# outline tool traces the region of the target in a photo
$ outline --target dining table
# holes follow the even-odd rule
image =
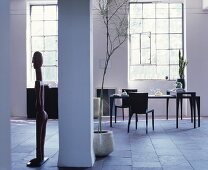
[[[185,91],[175,91],[175,93],[172,92],[174,91],[168,90],[167,89],[166,94],[158,95],[150,94],[148,95],[148,99],[165,99],[166,101],[166,119],[168,119],[169,104],[169,100],[173,98],[176,102],[176,128],[178,128],[179,109],[179,105],[181,105],[181,120],[182,118],[182,103],[183,99],[188,99],[190,100],[191,114],[191,122],[195,123],[194,124],[194,128],[196,128],[196,107],[197,105],[198,121],[198,127],[200,127],[200,96],[196,96],[196,94],[195,92]],[[110,95],[110,103],[109,107],[110,117],[110,127],[112,127],[113,108],[115,107],[115,100],[118,99],[129,98],[129,96],[128,94],[122,95],[124,94],[114,94]]]

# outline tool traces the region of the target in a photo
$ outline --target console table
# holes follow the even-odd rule
[[[58,117],[58,88],[50,88],[47,86],[46,85],[44,89],[45,95],[45,111],[47,112],[48,116],[48,118],[53,119],[57,119]],[[35,107],[36,98],[35,93],[35,89],[33,88],[27,88],[27,117],[32,119],[36,118]]]

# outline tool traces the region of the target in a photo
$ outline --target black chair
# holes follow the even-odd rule
[[[129,134],[129,130],[131,119],[134,113],[135,115],[136,113],[136,121],[135,119],[136,124],[136,128],[137,130],[138,115],[141,114],[145,114],[146,116],[146,133],[148,133],[148,113],[152,113],[152,127],[154,131],[154,109],[150,110],[148,110],[148,93],[129,93],[129,102],[130,110],[129,115],[128,128],[128,132]]]
[[[124,108],[129,108],[129,103],[128,98],[123,98],[122,100],[122,104],[120,105],[115,105],[115,124],[116,122],[117,112],[117,108],[122,108],[122,113],[123,119],[124,121]],[[126,92],[128,94],[131,92],[137,92],[137,89],[122,89],[122,92]]]

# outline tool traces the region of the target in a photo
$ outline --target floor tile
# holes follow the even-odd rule
[[[139,125],[137,130],[135,130],[135,123],[133,119],[130,132],[127,134],[127,117],[124,122],[119,116],[117,124],[113,123],[113,128],[109,127],[109,117],[103,117],[103,128],[107,130],[112,130],[114,134],[115,146],[114,152],[107,157],[101,158],[97,158],[93,167],[87,168],[57,168],[58,154],[58,120],[49,120],[47,124],[47,131],[45,147],[45,155],[49,157],[49,159],[42,167],[31,169],[33,170],[207,170],[208,164],[208,139],[208,118],[202,118],[201,127],[194,129],[192,124],[190,122],[190,117],[179,121],[179,128],[175,129],[175,118],[171,118],[170,120],[160,119],[155,118],[155,131],[150,130],[147,135],[145,131],[145,123],[144,118],[140,118],[138,124]],[[36,152],[35,145],[35,120],[20,120],[16,119],[11,121],[11,146],[12,170],[32,170],[25,165],[31,159],[35,157]],[[95,129],[97,126],[97,120],[95,120]]]

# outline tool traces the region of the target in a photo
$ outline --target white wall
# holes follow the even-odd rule
[[[94,64],[93,62],[94,70],[94,95],[96,95],[95,90],[96,88],[100,88],[101,87],[101,83],[103,71],[102,67],[100,67],[100,62],[102,62],[105,58],[106,41],[105,28],[102,18],[101,18],[96,9],[96,3],[94,3],[93,9],[93,15],[94,19],[93,24],[93,34],[94,40],[93,38],[94,44]],[[113,88],[120,87],[127,87],[128,83],[126,80],[127,80],[127,75],[128,71],[127,62],[128,61],[127,54],[128,53],[127,48],[127,40],[120,48],[111,58],[108,69],[106,75],[105,83],[105,87]]]
[[[207,75],[208,71],[208,17],[208,12],[206,11],[202,11],[202,6],[201,1],[197,0],[187,0],[187,9],[186,16],[187,20],[186,24],[187,40],[186,38],[187,48],[187,53],[188,61],[189,63],[187,68],[188,88],[190,90],[196,91],[199,96],[200,94],[201,98],[201,114],[207,116],[208,114],[207,110],[208,110],[207,100],[208,88],[207,89],[208,79]]]
[[[9,49],[10,32],[9,23],[10,19],[9,14],[9,1],[7,0],[1,0],[0,3],[0,19],[2,22],[0,28],[0,52],[1,50],[0,56],[1,60],[0,65],[0,81],[1,79],[0,88],[0,137],[1,135],[0,144],[0,169],[3,170],[10,170],[11,168],[10,145],[10,123],[9,119],[11,111],[10,106],[11,108],[11,98],[10,94],[11,86],[10,87],[11,81],[10,76],[11,60],[9,52],[10,48]]]

